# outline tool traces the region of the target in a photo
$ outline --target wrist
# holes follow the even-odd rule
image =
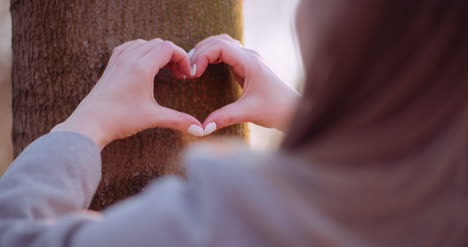
[[[51,133],[61,131],[69,131],[81,134],[89,138],[96,143],[97,146],[102,150],[110,141],[103,134],[104,132],[100,130],[99,129],[98,127],[90,123],[79,123],[70,118],[55,126],[50,132]]]
[[[293,90],[291,90],[290,94],[288,97],[284,97],[285,101],[279,102],[278,106],[276,109],[276,116],[274,117],[273,124],[273,128],[277,129],[283,132],[285,132],[288,128],[296,110],[296,108],[300,98],[300,94]]]

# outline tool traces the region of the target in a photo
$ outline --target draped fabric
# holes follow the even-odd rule
[[[467,246],[468,208],[468,31],[468,2],[460,0],[391,0],[327,1],[311,0],[302,2],[298,10],[297,29],[307,75],[303,98],[282,147],[291,156],[299,156],[304,161],[302,168],[280,165],[285,170],[299,169],[298,174],[312,173],[309,186],[305,186],[311,202],[320,206],[322,212],[343,228],[372,243],[388,246]],[[336,234],[337,239],[346,237]]]
[[[315,0],[301,2],[299,13],[298,24],[298,34],[307,74],[304,96],[290,130],[283,145],[284,149],[302,153],[308,157],[352,163],[398,160],[409,154],[416,152],[438,139],[439,135],[451,129],[455,122],[465,121],[468,102],[468,33],[465,29],[468,25],[468,2],[460,0],[418,0],[414,1],[396,0],[325,1]]]

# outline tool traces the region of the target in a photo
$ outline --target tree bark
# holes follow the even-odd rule
[[[2,176],[7,167],[11,162],[12,156],[11,133],[11,80],[11,51],[10,47],[11,37],[11,22],[9,10],[9,2],[0,2],[0,176]]]
[[[51,128],[68,117],[83,98],[92,88],[104,70],[113,48],[121,43],[140,38],[148,40],[157,37],[172,41],[188,51],[199,41],[211,35],[226,33],[238,39],[242,40],[242,0],[236,0],[94,0],[40,0],[28,1],[12,0],[11,9],[13,24],[13,72],[12,76],[13,104],[13,135],[14,151],[15,157],[30,143],[38,137],[49,132]],[[184,147],[195,138],[176,131],[165,129],[150,129],[126,139],[113,142],[102,151],[103,165],[103,178],[92,204],[92,208],[99,210],[140,191],[151,179],[172,172],[178,172],[177,157]],[[233,79],[227,67],[221,64],[210,66],[204,76],[193,81],[177,80],[168,70],[162,70],[155,80],[155,98],[162,105],[191,114],[202,121],[214,110],[236,100],[240,94],[240,89]],[[246,125],[242,124],[220,130],[215,134],[247,137],[248,131]]]

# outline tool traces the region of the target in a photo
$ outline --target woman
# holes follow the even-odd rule
[[[261,155],[243,149],[219,150],[209,147],[198,147],[187,155],[188,180],[172,176],[157,180],[141,194],[99,214],[86,211],[100,178],[100,149],[113,140],[127,136],[149,127],[170,127],[200,135],[233,123],[248,121],[285,130],[298,97],[265,66],[254,52],[243,48],[228,36],[211,37],[199,43],[189,55],[173,44],[159,40],[129,42],[115,49],[104,74],[92,91],[67,120],[33,143],[20,155],[0,181],[0,246],[466,246],[468,242],[467,144],[468,138],[468,68],[468,34],[465,30],[468,23],[468,2],[461,0],[364,0],[360,1],[302,0],[297,12],[297,33],[307,73],[306,87],[281,149],[276,153]],[[239,101],[211,114],[203,125],[190,116],[159,106],[151,95],[152,80],[159,69],[168,65],[178,77],[199,77],[209,64],[221,61],[230,65],[245,90]]]

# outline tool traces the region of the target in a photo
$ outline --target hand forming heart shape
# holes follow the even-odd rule
[[[158,39],[149,41],[139,40],[128,42],[115,48],[104,73],[93,89],[67,120],[55,127],[52,131],[67,130],[81,133],[91,138],[102,148],[113,140],[126,137],[148,128],[168,128],[175,129],[198,136],[209,135],[217,129],[241,122],[252,122],[263,126],[283,129],[288,121],[299,95],[278,78],[263,62],[258,53],[242,47],[241,43],[226,35],[220,35],[207,38],[199,43],[188,54],[181,48],[171,42]],[[155,76],[161,68],[168,67],[176,77],[181,79],[188,78],[193,79],[202,76],[209,64],[216,64],[222,62],[230,66],[236,79],[243,88],[242,96],[235,102],[227,105],[211,113],[202,125],[195,117],[159,105],[154,98],[153,84]]]
[[[265,64],[260,56],[257,52],[243,47],[240,41],[235,40],[228,35],[224,34],[210,37],[198,43],[188,54],[192,65],[191,70],[191,77],[194,78],[201,76],[205,71],[209,64],[216,64],[222,62],[230,66],[234,76],[243,89],[241,97],[235,102],[225,106],[211,113],[204,122],[204,135],[210,134],[216,129],[243,122],[252,122],[262,126],[284,130],[290,119],[300,96],[296,91],[291,88],[277,77]]]

